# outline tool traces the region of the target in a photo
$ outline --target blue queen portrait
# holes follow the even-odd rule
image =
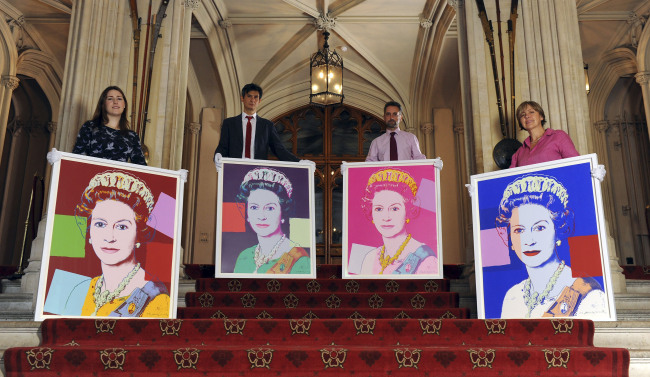
[[[574,213],[569,204],[570,196],[564,185],[554,177],[538,174],[521,176],[507,185],[500,202],[496,219],[496,230],[509,248],[512,263],[523,262],[528,277],[509,288],[503,300],[501,318],[569,317],[574,316],[596,319],[607,316],[607,298],[600,283],[592,277],[576,277],[570,265],[570,260],[561,257],[560,248],[568,248],[568,238],[573,235],[575,227]]]

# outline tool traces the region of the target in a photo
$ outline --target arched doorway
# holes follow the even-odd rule
[[[364,162],[372,140],[382,134],[385,128],[383,121],[375,116],[361,110],[345,105],[324,108],[310,105],[292,111],[275,119],[274,123],[286,146],[301,158],[314,161],[316,165],[315,184],[315,197],[316,235],[318,263],[340,263],[341,260],[343,179],[340,168],[342,162]]]
[[[647,218],[650,205],[650,177],[647,173],[650,169],[650,144],[648,138],[648,126],[645,120],[641,89],[632,77],[620,77],[613,88],[607,100],[605,108],[605,117],[608,121],[605,136],[607,151],[605,164],[609,175],[611,174],[614,222],[617,246],[621,264],[636,265],[646,265],[650,263],[650,239]]]
[[[44,177],[49,142],[50,142],[52,111],[47,97],[35,79],[19,74],[20,84],[13,92],[0,168],[0,232],[0,264],[15,266],[19,264],[21,251],[24,247],[26,261],[31,248],[32,234],[40,219],[37,215],[33,221],[27,222],[29,228],[25,228],[30,202],[30,198],[33,187],[35,187],[37,199],[33,205],[42,209],[43,187],[34,180],[35,176]]]

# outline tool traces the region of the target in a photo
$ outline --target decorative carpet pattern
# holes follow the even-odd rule
[[[394,376],[399,377],[438,376],[442,377],[473,376],[628,376],[630,356],[626,349],[593,347],[594,323],[588,320],[539,319],[525,320],[485,320],[469,319],[469,309],[459,307],[459,295],[449,291],[449,280],[340,280],[340,266],[324,265],[318,267],[318,279],[213,279],[214,265],[195,265],[188,268],[198,274],[195,292],[186,294],[186,308],[179,308],[179,319],[162,320],[146,319],[97,320],[89,319],[48,319],[41,324],[42,342],[38,347],[10,348],[4,354],[6,377],[29,376],[127,376],[132,377],[193,376],[271,376],[294,377],[319,376]]]
[[[437,292],[433,293],[425,292],[403,294],[405,293],[305,293],[298,292],[294,293],[222,292],[187,292],[186,297],[186,306],[232,308],[230,307],[251,308],[327,308],[331,309],[346,308],[366,308],[370,309],[389,308],[400,308],[421,309],[457,307],[459,298],[458,293],[452,292]]]
[[[424,310],[395,308],[373,309],[355,309],[345,308],[329,309],[315,308],[311,309],[305,308],[282,309],[258,308],[209,308],[189,307],[187,308],[178,308],[178,318],[185,319],[215,318],[220,319],[231,318],[254,319],[297,319],[301,318],[312,319],[330,319],[335,318],[346,319],[370,318],[383,319],[418,318],[424,319],[429,318],[469,318],[469,308],[453,308],[431,309]]]
[[[313,376],[355,375],[372,376],[390,375],[401,376],[627,376],[629,353],[624,349],[593,348],[593,322],[580,320],[415,320],[411,319],[389,320],[360,319],[356,320],[256,320],[46,320],[43,324],[43,342],[39,347],[10,349],[5,352],[6,376],[115,375],[143,376],[148,375],[230,376],[251,375]]]
[[[396,280],[357,280],[351,279],[347,280],[339,279],[242,279],[220,278],[201,278],[196,280],[195,288],[197,292],[268,292],[272,293],[283,292],[338,293],[356,293],[360,292],[379,293],[420,292],[449,292],[449,279]]]

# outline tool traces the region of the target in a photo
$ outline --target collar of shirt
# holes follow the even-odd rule
[[[394,130],[390,130],[387,128],[385,133],[388,135],[390,135],[391,132],[395,132],[397,135],[400,131],[400,128],[398,126],[398,128]]]
[[[248,116],[252,116],[251,123],[254,124],[256,120],[256,113],[250,115],[244,112],[242,112],[242,121],[244,126],[246,125],[248,120],[246,117]]]
[[[546,136],[549,136],[555,133],[556,131],[552,129],[548,128],[546,128],[542,136],[539,138],[538,143],[542,141]],[[527,147],[530,148],[530,144],[531,142],[530,137],[525,138],[525,139],[523,144]]]

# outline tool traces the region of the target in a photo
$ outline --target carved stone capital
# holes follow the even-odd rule
[[[24,15],[22,15],[16,19],[11,19],[7,20],[8,26],[9,24],[11,31],[12,29],[12,32],[14,27],[23,28],[25,23],[25,19]]]
[[[460,6],[464,5],[462,4],[464,0],[447,0],[447,3],[454,8],[457,13],[459,6]]]
[[[635,76],[636,82],[642,85],[647,83],[650,82],[650,71],[646,71],[642,72],[638,72]]]
[[[232,21],[228,19],[226,19],[218,21],[218,24],[221,28],[226,29],[231,28],[232,26]]]
[[[425,18],[420,18],[420,26],[425,29],[429,29],[433,24],[434,23],[430,20]]]
[[[18,87],[20,81],[18,77],[9,75],[6,75],[1,77],[0,84],[3,86],[13,91],[14,90]]]
[[[594,122],[594,126],[596,130],[600,133],[606,133],[608,129],[609,129],[611,125],[609,121],[605,120],[601,120],[601,121]]]
[[[457,122],[459,123],[454,124],[453,131],[455,134],[459,135],[463,135],[464,133],[464,124],[461,122]]]
[[[638,47],[640,37],[643,31],[644,26],[647,20],[646,16],[639,15],[635,12],[631,12],[626,22],[630,27],[628,31],[629,36],[631,45],[636,48]]]
[[[323,30],[328,31],[328,32],[336,27],[337,20],[338,19],[334,17],[330,17],[328,13],[324,15],[321,14],[318,18],[315,18],[313,22],[317,30],[321,31]]]
[[[52,121],[47,123],[47,128],[50,133],[51,134],[55,134],[57,129],[57,122],[52,122]]]
[[[434,124],[430,122],[426,122],[428,123],[423,123],[420,127],[420,128],[424,133],[425,135],[429,135],[433,133],[434,131]]]
[[[199,0],[185,0],[183,3],[183,4],[186,8],[190,8],[193,10],[194,10],[198,9],[200,2]]]
[[[185,128],[191,135],[195,136],[200,134],[201,128],[201,124],[197,122],[192,122],[188,124],[187,124]]]

